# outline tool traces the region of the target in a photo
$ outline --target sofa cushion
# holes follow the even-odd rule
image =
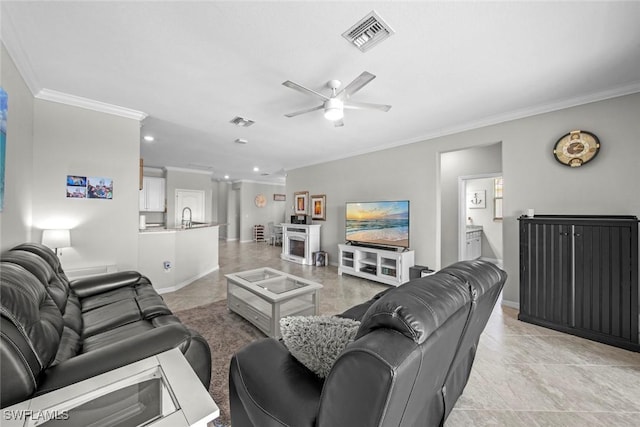
[[[34,253],[24,250],[13,250],[2,254],[2,261],[19,265],[24,268],[32,274],[45,286],[47,291],[63,314],[65,313],[69,290],[68,283],[60,279],[51,266],[47,261]]]
[[[470,303],[471,301],[467,285],[463,280],[450,275],[440,274],[414,280],[396,288],[392,289],[372,304],[362,319],[360,328],[357,334],[356,340],[376,329],[385,328],[397,330],[418,344],[422,344],[430,335],[456,311]]]
[[[137,321],[142,319],[138,306],[134,300],[124,300],[97,308],[88,312],[83,313],[84,328],[82,333],[83,339],[120,326]]]
[[[156,327],[150,322],[145,320],[140,320],[92,336],[85,339],[83,343],[82,354],[120,341],[127,338],[140,334],[153,329]]]
[[[0,395],[3,407],[21,400],[35,390],[40,371],[54,361],[63,329],[63,319],[59,309],[38,279],[23,267],[9,262],[0,262],[0,305],[1,319],[0,324],[1,334],[0,357],[1,386]]]
[[[360,324],[360,321],[334,316],[291,316],[280,319],[280,328],[284,343],[295,358],[321,378],[326,377],[338,357],[349,343],[353,340]]]
[[[134,287],[130,286],[123,287],[99,294],[93,295],[82,299],[81,303],[83,313],[118,301],[129,299],[133,299],[137,296]]]

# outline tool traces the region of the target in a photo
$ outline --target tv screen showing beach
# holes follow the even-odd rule
[[[346,204],[346,240],[358,243],[409,248],[409,201],[384,201],[382,202],[350,202]]]

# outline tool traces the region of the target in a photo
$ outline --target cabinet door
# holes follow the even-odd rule
[[[520,277],[520,311],[522,315],[561,325],[571,325],[573,317],[572,300],[572,259],[571,254],[572,240],[571,225],[528,222],[520,225],[520,251],[521,257],[520,264],[521,268]]]
[[[144,182],[146,194],[146,210],[148,211],[163,212],[165,208],[165,180],[162,178],[147,177],[149,178],[144,178]]]
[[[157,177],[143,177],[143,188],[139,194],[139,211],[158,212],[164,212],[165,208],[165,179]]]
[[[575,226],[575,327],[637,342],[638,336],[637,318],[638,314],[638,298],[637,289],[632,280],[632,227],[622,225],[585,225]]]

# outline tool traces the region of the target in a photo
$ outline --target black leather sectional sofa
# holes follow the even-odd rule
[[[506,273],[490,263],[482,261],[463,261],[445,268],[433,275],[412,281],[379,294],[371,300],[348,310],[341,316],[361,321],[354,339],[338,357],[325,379],[321,379],[292,356],[283,342],[272,339],[259,340],[246,346],[233,356],[229,372],[232,427],[275,427],[288,426],[305,427],[368,426],[391,427],[442,426],[467,383],[480,337],[506,280]]]
[[[208,343],[196,332],[188,329],[173,315],[146,277],[132,271],[108,274],[70,281],[62,270],[59,260],[52,250],[40,244],[26,243],[7,251],[0,256],[0,304],[1,308],[0,379],[1,407],[5,407],[32,397],[46,393],[173,348],[179,347],[204,386],[208,388],[211,375],[211,358]]]

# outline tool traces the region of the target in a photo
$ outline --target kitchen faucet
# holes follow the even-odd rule
[[[181,223],[184,228],[191,228],[192,222],[192,211],[189,207],[185,207],[184,209],[183,207],[182,214]],[[188,210],[189,212],[189,216],[188,220],[185,220],[185,211]]]

